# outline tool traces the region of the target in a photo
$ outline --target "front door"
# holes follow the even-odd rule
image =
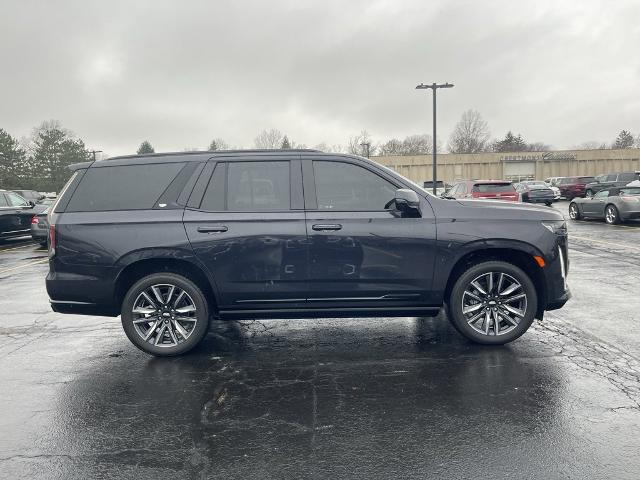
[[[267,161],[259,157],[240,160],[219,161],[206,167],[191,196],[197,195],[199,184],[207,185],[200,199],[191,198],[184,215],[184,222],[188,237],[197,256],[205,264],[213,278],[218,291],[218,305],[221,310],[252,310],[266,308],[298,308],[304,306],[306,298],[306,233],[303,207],[300,160],[271,156]]]
[[[604,211],[609,193],[609,190],[602,190],[597,193],[590,199],[585,202],[584,212],[589,215],[601,217],[604,217]]]
[[[433,305],[437,302],[431,290],[434,264],[435,242],[435,223],[431,208],[425,199],[420,218],[404,217],[395,207],[393,200],[397,188],[404,188],[392,176],[363,162],[342,159],[328,160],[303,160],[303,167],[307,234],[309,238],[309,306],[322,308],[326,306],[347,308],[406,307]]]

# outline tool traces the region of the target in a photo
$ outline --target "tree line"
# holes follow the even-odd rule
[[[13,137],[5,130],[0,127],[0,189],[31,189],[41,191],[59,191],[70,176],[68,165],[90,160],[94,157],[82,141],[69,130],[62,127],[58,120],[44,122],[34,129],[29,138],[19,140]],[[508,131],[502,139],[492,139],[488,124],[477,110],[466,110],[451,133],[446,146],[448,153],[512,152],[523,151],[548,151],[552,147],[542,142],[527,142],[521,134]],[[345,144],[328,144],[324,141],[312,147],[323,152],[347,153],[366,156],[385,155],[417,155],[432,154],[434,146],[432,137],[427,134],[414,134],[401,139],[395,138],[376,142],[365,129],[348,138]],[[305,144],[296,142],[278,129],[264,129],[254,138],[253,146],[258,149],[281,149],[308,148]],[[629,130],[622,130],[611,143],[589,141],[576,145],[574,149],[640,148],[640,135],[634,136]],[[215,137],[208,145],[207,150],[216,151],[234,148],[221,137]],[[154,146],[146,139],[140,145],[136,153],[141,154],[155,153]],[[439,152],[443,151],[443,145],[439,142],[435,147]]]

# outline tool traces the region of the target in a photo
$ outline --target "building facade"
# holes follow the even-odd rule
[[[447,182],[464,179],[503,179],[515,181],[528,179],[543,180],[550,177],[577,176],[593,176],[609,172],[640,171],[640,149],[628,149],[578,150],[569,150],[542,152],[482,153],[478,154],[438,154],[438,179]],[[375,161],[390,168],[421,185],[423,181],[432,180],[432,155],[420,155],[418,156],[384,156],[370,157]]]

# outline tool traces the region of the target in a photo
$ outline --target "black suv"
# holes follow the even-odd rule
[[[591,197],[600,191],[613,187],[620,187],[625,186],[631,182],[640,179],[640,172],[623,172],[621,173],[612,173],[600,175],[596,177],[594,182],[586,184],[585,189],[585,197]]]
[[[544,207],[486,201],[439,199],[387,168],[365,158],[304,150],[161,154],[117,158],[78,165],[50,215],[50,269],[46,283],[54,312],[120,316],[127,336],[138,348],[155,355],[176,355],[190,350],[205,336],[210,319],[330,317],[435,316],[445,304],[454,327],[470,340],[487,344],[503,344],[519,337],[544,311],[559,308],[571,297],[565,281],[568,269],[566,224],[560,213]]]

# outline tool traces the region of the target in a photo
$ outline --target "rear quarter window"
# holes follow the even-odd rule
[[[181,163],[163,163],[161,164],[148,164],[96,167],[88,169],[76,189],[65,210],[69,212],[80,212],[152,209],[156,201],[178,174],[185,164]]]
[[[488,183],[484,184],[474,184],[473,188],[473,192],[485,193],[502,192],[511,192],[516,190],[512,184],[508,184],[496,183],[494,184]]]

